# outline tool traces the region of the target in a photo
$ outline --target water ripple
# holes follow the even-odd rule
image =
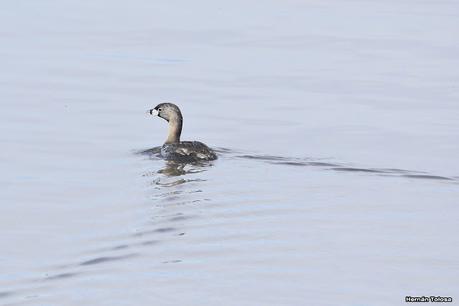
[[[121,260],[138,256],[140,254],[136,253],[132,253],[130,254],[118,256],[110,256],[100,257],[84,261],[79,263],[80,266],[85,266],[99,264],[108,262]]]
[[[319,168],[321,167],[325,170],[330,171],[356,173],[362,173],[378,175],[388,177],[398,177],[416,179],[432,180],[455,181],[455,182],[459,181],[459,176],[446,176],[433,174],[423,171],[392,168],[372,168],[350,166],[345,163],[340,163],[324,161],[322,159],[302,158],[298,158],[265,154],[236,154],[229,149],[225,149],[221,154],[226,154],[229,158],[236,159],[254,160],[264,162],[275,165],[299,167],[314,167]]]

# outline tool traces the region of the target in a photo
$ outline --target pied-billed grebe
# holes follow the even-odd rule
[[[156,115],[168,121],[169,125],[168,137],[161,148],[161,154],[165,159],[181,161],[199,161],[214,160],[218,158],[215,152],[203,143],[198,141],[180,141],[180,137],[183,123],[183,118],[180,109],[175,104],[169,103],[161,103],[148,112],[152,115]]]

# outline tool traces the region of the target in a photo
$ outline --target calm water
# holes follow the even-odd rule
[[[0,305],[405,305],[405,295],[444,295],[459,300],[459,39],[459,5],[457,1],[289,1],[165,1],[42,1],[3,1],[0,13],[0,168]],[[140,151],[160,145],[166,136],[167,123],[144,112],[162,101],[173,101],[180,105],[185,118],[183,140],[200,140],[219,150],[219,160],[203,165],[174,165]]]

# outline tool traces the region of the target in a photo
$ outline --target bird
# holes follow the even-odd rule
[[[168,122],[169,126],[167,138],[165,142],[161,147],[161,156],[165,159],[180,162],[190,162],[209,161],[217,159],[217,155],[213,150],[203,143],[198,141],[182,141],[180,140],[183,124],[183,116],[178,106],[172,103],[161,103],[149,111],[150,114],[162,118]]]

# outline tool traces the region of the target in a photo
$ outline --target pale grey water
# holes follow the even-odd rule
[[[405,295],[444,295],[459,299],[459,119],[459,3],[455,1],[235,1],[224,3],[208,1],[45,1],[3,1],[0,13],[0,148],[0,246],[0,305],[404,305]],[[164,121],[147,116],[144,111],[165,100],[179,103],[185,116],[184,140],[200,140],[219,150],[220,159],[208,165],[174,168],[157,158],[135,153],[162,144],[167,128]]]

